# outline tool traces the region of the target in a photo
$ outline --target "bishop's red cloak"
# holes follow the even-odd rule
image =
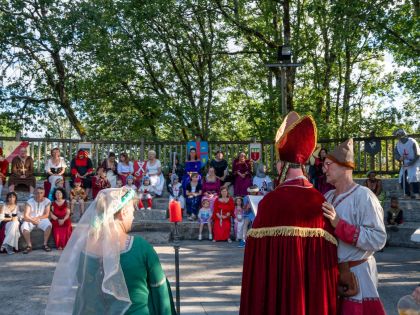
[[[337,254],[337,244],[332,227],[328,220],[324,218],[321,206],[325,199],[306,179],[296,179],[284,183],[275,190],[266,195],[260,202],[256,218],[246,240],[240,309],[240,315],[337,315],[337,283],[338,279]]]

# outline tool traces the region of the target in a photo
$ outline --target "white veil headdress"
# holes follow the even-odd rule
[[[112,314],[123,314],[130,307],[131,303],[123,272],[120,265],[120,257],[121,249],[117,224],[114,219],[114,214],[125,207],[133,207],[134,191],[123,188],[111,188],[100,191],[95,199],[90,205],[80,220],[72,234],[60,258],[56,268],[50,290],[45,314],[51,315],[83,314],[79,306],[96,301],[88,301],[89,297],[79,292],[81,285],[80,277],[89,274],[87,259],[93,256],[96,260],[100,270],[96,270],[95,279],[99,279],[101,294],[112,299]]]

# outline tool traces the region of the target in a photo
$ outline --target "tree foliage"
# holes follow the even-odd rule
[[[92,139],[155,139],[184,140],[199,136],[204,139],[272,139],[281,120],[280,72],[267,69],[266,64],[276,62],[280,46],[287,44],[292,48],[292,61],[304,63],[301,68],[287,68],[287,109],[314,115],[321,137],[364,136],[375,130],[377,134],[390,134],[396,125],[403,125],[411,132],[419,132],[419,42],[419,9],[417,1],[372,0],[368,1],[275,0],[157,0],[141,2],[130,0],[81,0],[76,2],[52,0],[0,0],[0,122],[3,134],[19,130],[41,130],[48,136],[67,137],[75,135]],[[384,67],[391,58],[398,67],[394,70]]]

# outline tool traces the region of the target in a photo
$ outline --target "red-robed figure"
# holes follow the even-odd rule
[[[309,182],[304,175],[304,165],[316,147],[316,126],[311,116],[300,117],[297,113],[291,112],[286,117],[276,134],[276,147],[279,160],[277,167],[280,176],[277,188],[265,196],[259,204],[256,218],[246,240],[240,310],[240,315],[337,315],[337,283],[338,279],[337,254],[337,242],[333,235],[333,229],[328,220],[323,216],[322,203],[326,200]]]

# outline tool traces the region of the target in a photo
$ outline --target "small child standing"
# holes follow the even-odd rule
[[[235,216],[234,223],[234,229],[235,233],[236,241],[239,241],[243,239],[243,230],[244,218],[243,220],[244,211],[243,198],[241,197],[236,197],[235,200],[235,208],[234,212]]]
[[[70,211],[72,215],[73,214],[75,205],[78,204],[80,208],[80,216],[82,216],[84,212],[84,204],[87,197],[87,195],[84,189],[84,188],[81,187],[82,183],[81,179],[77,177],[74,181],[74,188],[71,190],[70,195],[71,207]]]
[[[140,210],[144,210],[145,208],[143,203],[142,200],[147,199],[147,210],[151,210],[152,206],[152,201],[154,189],[148,176],[144,176],[142,184],[138,191],[139,191],[139,201],[138,206]]]
[[[201,241],[202,239],[202,233],[204,225],[207,224],[209,233],[209,240],[212,240],[212,236],[211,221],[212,212],[210,206],[210,200],[206,198],[203,198],[201,203],[202,207],[200,209],[198,213],[198,221],[200,225],[199,228],[199,235],[198,240]]]
[[[175,174],[172,174],[171,178],[171,182],[168,186],[168,191],[170,195],[169,199],[169,203],[173,201],[174,200],[179,202],[182,210],[185,208],[185,200],[183,196],[182,185],[179,181],[179,177]]]
[[[390,207],[387,212],[387,221],[388,225],[392,225],[395,226],[399,225],[403,223],[403,210],[399,208],[399,204],[398,199],[397,197],[391,197],[391,200]]]
[[[134,176],[132,175],[128,175],[126,178],[126,185],[124,187],[128,188],[126,189],[131,189],[135,191],[137,191],[137,187],[134,183]]]

